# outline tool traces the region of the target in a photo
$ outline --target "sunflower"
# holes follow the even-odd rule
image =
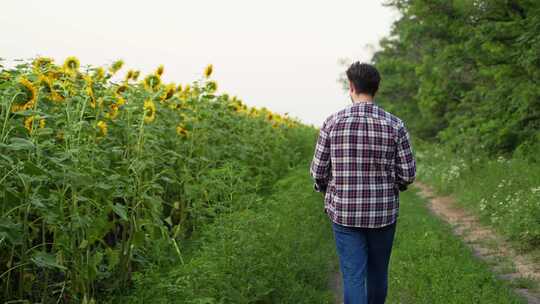
[[[64,70],[67,74],[72,74],[70,75],[76,74],[80,66],[80,62],[78,58],[74,56],[71,56],[65,59],[63,66]]]
[[[6,71],[2,71],[4,72],[0,73],[0,80],[5,81],[6,81],[10,80],[11,76],[12,75],[8,72]]]
[[[158,90],[160,85],[161,85],[161,79],[158,75],[152,74],[150,74],[144,78],[143,84],[146,90],[149,91],[154,92]]]
[[[211,64],[207,66],[204,71],[204,75],[207,79],[208,78],[212,75],[213,69],[213,65]]]
[[[134,72],[133,70],[129,70],[126,75],[124,81],[127,82],[132,79]]]
[[[53,63],[53,59],[52,58],[44,57],[38,57],[32,62],[33,68],[34,73],[39,74],[45,72],[48,67]]]
[[[125,105],[126,103],[126,99],[120,96],[117,96],[116,99],[116,104],[119,106]]]
[[[99,129],[102,136],[106,136],[108,132],[108,127],[106,122],[100,120],[97,124],[98,129]]]
[[[115,95],[120,95],[124,93],[128,88],[126,85],[123,84],[121,85],[117,87],[116,87],[115,91]]]
[[[24,126],[28,131],[30,133],[32,132],[34,117],[35,116],[28,116],[28,117],[24,119]]]
[[[140,75],[140,71],[136,70],[137,71],[133,71],[132,78],[132,80],[136,81]]]
[[[115,103],[112,103],[109,107],[110,110],[109,111],[106,115],[106,117],[112,120],[116,119],[117,115],[118,117],[119,109],[119,105]]]
[[[144,115],[144,119],[145,123],[150,123],[154,121],[156,116],[156,107],[153,101],[149,99],[148,98],[145,102],[144,100],[144,104],[143,108],[145,113]]]
[[[47,93],[50,93],[52,90],[52,79],[49,77],[43,74],[40,74],[38,78],[40,86],[44,88]]]
[[[23,94],[23,99],[21,103],[13,104],[12,107],[12,112],[16,112],[21,110],[25,110],[29,109],[33,107],[37,99],[37,94],[38,92],[36,87],[25,77],[21,77],[19,80]]]
[[[163,75],[164,71],[164,67],[165,66],[162,65],[158,66],[158,67],[155,72],[156,75],[160,77]]]
[[[184,137],[188,137],[189,134],[187,129],[185,128],[183,124],[179,124],[176,128],[176,133],[179,135]]]
[[[257,117],[258,115],[259,114],[257,109],[255,108],[251,108],[249,112],[250,116],[253,117]]]
[[[176,90],[176,85],[173,83],[166,85],[164,92],[161,97],[161,101],[165,101],[171,98],[175,94]]]
[[[114,62],[113,63],[109,69],[109,71],[113,74],[114,74],[120,70],[123,66],[124,65],[124,61],[122,60],[118,60]]]
[[[96,106],[96,101],[95,96],[93,90],[91,86],[87,86],[85,89],[86,94],[90,97],[90,105],[94,110]]]
[[[94,70],[94,77],[96,80],[100,80],[104,79],[105,75],[105,71],[102,67],[98,67],[98,68]]]

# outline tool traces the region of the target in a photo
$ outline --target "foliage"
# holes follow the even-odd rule
[[[420,179],[427,181],[436,187],[438,191],[448,194],[453,194],[461,205],[479,215],[485,223],[492,225],[522,249],[535,249],[540,245],[540,203],[540,168],[538,164],[532,164],[519,158],[507,159],[503,157],[493,160],[481,156],[461,157],[456,155],[443,146],[417,142],[417,155],[419,166]]]
[[[135,292],[128,297],[122,298],[122,302],[135,303],[171,303],[175,302],[188,303],[331,303],[332,296],[327,289],[330,261],[334,259],[333,239],[327,216],[323,213],[322,199],[320,194],[313,192],[312,183],[307,164],[299,167],[274,186],[274,194],[265,199],[254,197],[248,207],[236,210],[232,213],[218,219],[206,230],[198,241],[200,249],[196,251],[189,262],[154,269],[137,277]]]
[[[211,79],[212,67],[207,67],[202,78],[189,85],[162,84],[163,65],[139,81],[139,71],[128,71],[123,81],[115,82],[113,77],[122,67],[123,61],[116,61],[109,67],[81,67],[77,58],[69,56],[61,67],[48,58],[37,58],[31,62],[22,62],[14,68],[0,67],[0,296],[3,300],[27,300],[35,302],[94,302],[97,296],[111,290],[121,290],[131,284],[133,273],[147,266],[181,261],[183,257],[183,244],[195,237],[219,216],[243,208],[245,195],[268,191],[273,183],[291,167],[305,158],[306,148],[295,143],[310,143],[315,130],[300,124],[295,120],[263,109],[249,108],[238,99],[216,94],[217,84]]]
[[[540,46],[540,2],[525,0],[500,1],[492,0],[461,1],[423,0],[416,1],[400,0],[389,0],[386,5],[399,9],[401,17],[394,25],[390,36],[381,40],[382,49],[372,59],[384,77],[378,99],[389,110],[404,118],[413,134],[423,139],[444,142],[458,152],[494,155],[508,154],[518,151],[521,155],[537,161],[540,137],[540,57],[537,51]]]
[[[451,227],[430,214],[426,206],[426,201],[410,190],[402,194],[402,203],[390,266],[388,303],[414,303],[423,304],[440,303],[459,304],[480,303],[493,304],[526,303],[526,300],[518,298],[507,285],[501,282],[485,263],[479,262],[468,247],[457,237],[453,233]]]

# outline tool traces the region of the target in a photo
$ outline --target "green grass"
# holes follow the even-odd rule
[[[400,216],[398,220],[397,232],[391,259],[388,303],[397,303],[432,304],[436,303],[455,304],[486,303],[492,304],[525,303],[515,295],[507,285],[498,279],[489,269],[486,263],[480,261],[474,257],[471,251],[462,241],[452,234],[451,228],[439,219],[430,214],[426,207],[426,201],[418,196],[415,192],[409,191],[402,194]]]
[[[482,222],[493,227],[502,235],[509,239],[518,250],[531,251],[535,255],[540,256],[540,224],[538,220],[540,213],[540,165],[517,157],[509,159],[502,158],[492,159],[476,155],[459,155],[443,146],[416,142],[419,178],[435,188],[440,194],[452,194],[461,206],[479,216]]]
[[[171,265],[165,269],[154,269],[141,274],[135,279],[136,285],[130,296],[115,300],[130,303],[251,303],[332,303],[332,295],[328,283],[332,262],[337,260],[334,241],[329,220],[323,212],[322,195],[312,192],[312,184],[306,167],[302,166],[294,170],[274,186],[272,195],[249,202],[244,202],[245,208],[221,217],[208,227],[196,241],[196,248],[182,265]],[[487,264],[475,258],[469,248],[458,238],[453,235],[449,226],[429,213],[426,207],[426,201],[411,190],[401,196],[401,209],[391,261],[388,304],[421,304],[468,304],[473,303],[500,304],[526,303],[512,292],[510,284],[500,280],[489,269]],[[515,281],[512,286],[529,286],[529,281]]]
[[[112,302],[143,303],[305,303],[332,303],[332,294],[328,286],[331,264],[336,259],[330,222],[324,213],[321,195],[313,192],[307,166],[300,166],[278,182],[273,189],[273,194],[268,197],[259,197],[250,202],[242,202],[246,207],[218,218],[204,230],[197,241],[196,249],[191,256],[185,256],[185,264],[178,263],[140,273],[135,279],[136,285],[131,295]]]

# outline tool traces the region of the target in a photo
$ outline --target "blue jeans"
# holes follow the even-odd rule
[[[397,222],[381,228],[371,228],[349,227],[337,224],[332,222],[337,251],[343,280],[344,298],[344,304],[384,304],[387,295],[388,275],[388,267]]]

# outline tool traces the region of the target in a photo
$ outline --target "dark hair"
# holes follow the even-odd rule
[[[346,73],[348,78],[351,82],[355,91],[357,94],[362,93],[368,94],[374,96],[378,90],[380,81],[381,80],[380,75],[376,68],[372,65],[365,63],[355,62],[347,69]]]

